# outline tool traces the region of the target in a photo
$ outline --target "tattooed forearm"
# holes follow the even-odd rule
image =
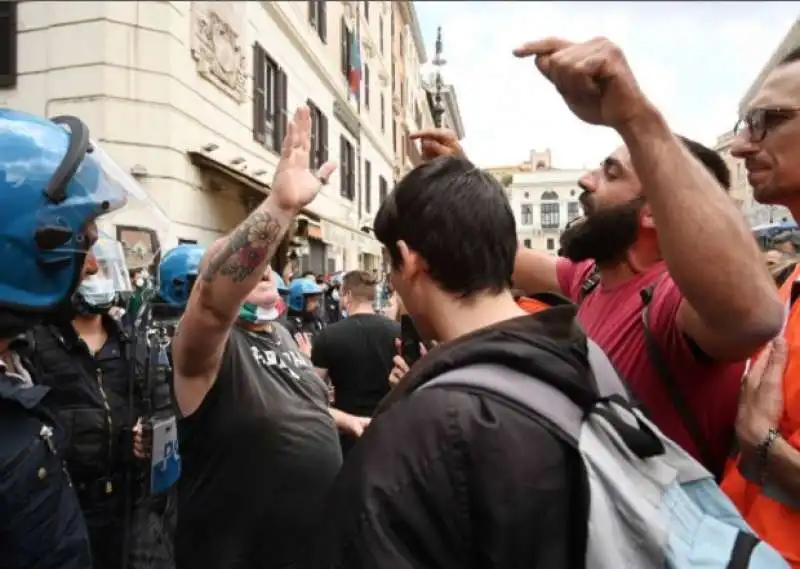
[[[258,271],[263,271],[266,263],[277,247],[284,231],[282,224],[266,211],[256,211],[241,225],[232,232],[224,246],[212,256],[203,274],[203,278],[206,282],[210,282],[218,275],[228,277],[233,283],[241,283]]]

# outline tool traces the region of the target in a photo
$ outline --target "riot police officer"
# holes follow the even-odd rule
[[[60,312],[78,287],[87,253],[97,238],[99,225],[112,224],[119,209],[126,205],[165,226],[167,217],[149,200],[134,180],[90,140],[88,128],[78,117],[57,116],[49,120],[3,108],[0,112],[0,261],[4,267],[0,274],[0,468],[0,568],[83,569],[92,566],[88,535],[76,494],[62,459],[68,426],[59,420],[57,403],[49,386],[42,384],[25,356],[25,343],[14,340],[46,316]]]
[[[322,301],[323,291],[319,285],[311,278],[302,277],[293,280],[289,285],[288,308],[286,320],[288,329],[293,336],[301,333],[312,336],[322,329],[324,325],[319,315],[319,310]]]
[[[109,313],[118,295],[132,291],[121,243],[100,237],[86,257],[81,282],[70,303],[59,313],[28,332],[30,358],[41,384],[49,386],[61,423],[70,426],[66,455],[68,471],[76,488],[89,532],[95,569],[116,569],[124,566],[123,560],[133,546],[127,540],[138,533],[132,518],[133,507],[148,496],[141,480],[146,473],[141,421],[148,408],[143,375],[144,364],[137,365],[132,339]],[[135,551],[137,557],[148,556],[148,551]],[[134,446],[134,430],[138,439]]]

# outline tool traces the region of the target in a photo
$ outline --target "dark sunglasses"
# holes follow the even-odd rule
[[[758,143],[764,140],[769,132],[774,128],[794,117],[800,110],[800,106],[777,106],[775,107],[769,107],[752,109],[742,118],[737,121],[734,127],[734,135],[739,136],[745,129],[749,135],[749,141]]]

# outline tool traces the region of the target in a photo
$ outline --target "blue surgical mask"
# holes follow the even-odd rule
[[[114,283],[110,279],[94,276],[90,276],[83,280],[78,287],[77,292],[89,306],[96,307],[107,307],[111,305],[115,299],[116,293]]]

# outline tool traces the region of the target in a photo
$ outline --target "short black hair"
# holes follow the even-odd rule
[[[427,262],[429,275],[445,291],[465,299],[481,292],[497,294],[510,288],[517,246],[516,225],[512,210],[502,186],[495,178],[463,157],[444,156],[418,166],[401,179],[380,207],[374,221],[375,237],[386,247],[393,267],[398,269],[402,262],[396,243],[401,240]]]
[[[800,45],[791,50],[789,53],[782,57],[778,64],[778,67],[791,64],[796,62],[800,62]]]
[[[703,163],[725,190],[729,190],[731,185],[731,176],[730,171],[719,153],[712,149],[707,147],[700,143],[683,136],[679,136],[679,138],[694,157]]]

